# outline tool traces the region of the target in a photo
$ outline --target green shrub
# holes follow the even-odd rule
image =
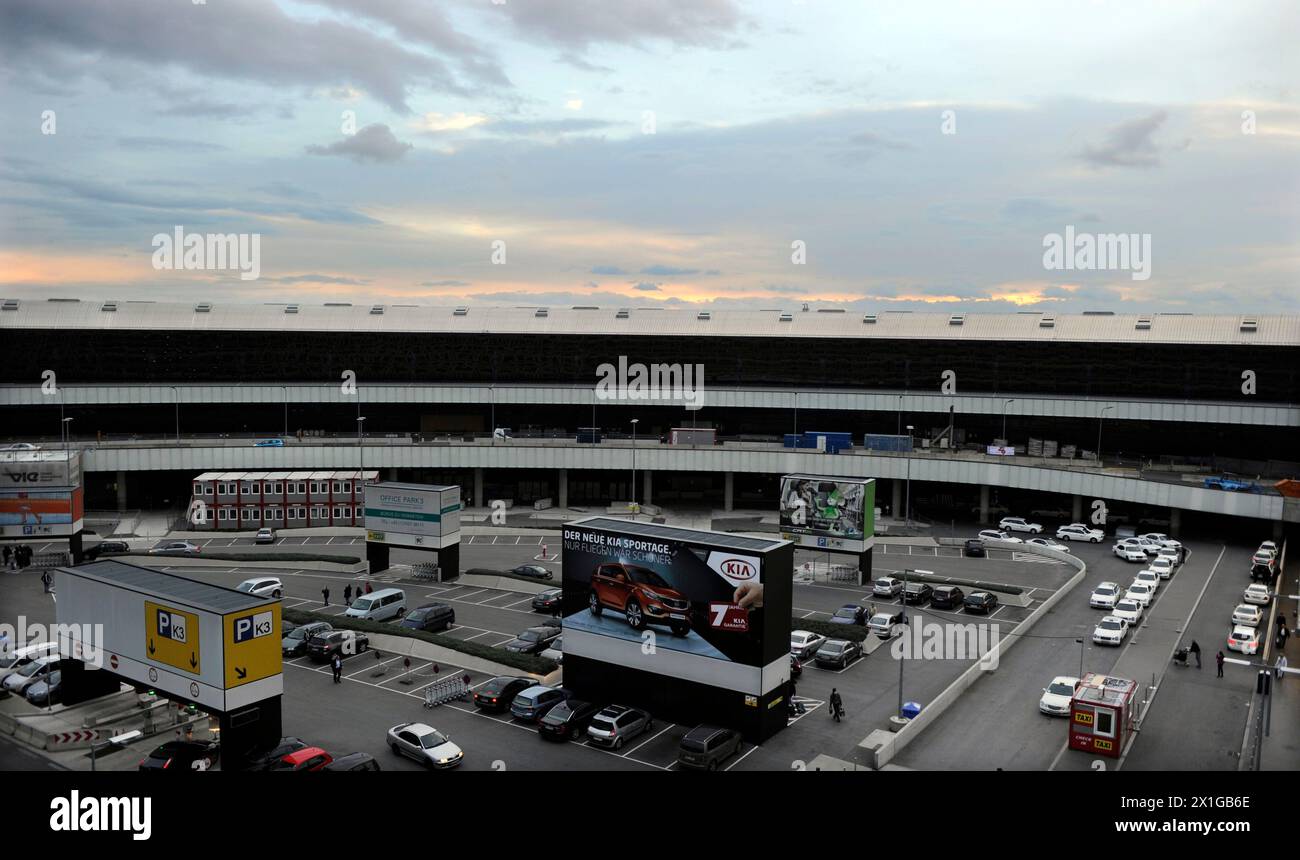
[[[833,624],[828,622],[795,617],[792,621],[792,630],[805,630],[835,639],[845,639],[859,643],[863,642],[870,633],[865,626]]]

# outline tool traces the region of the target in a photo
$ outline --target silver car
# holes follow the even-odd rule
[[[282,582],[276,577],[259,577],[246,580],[237,585],[235,590],[261,597],[267,597],[278,599],[282,596]]]
[[[46,680],[51,674],[59,669],[60,659],[59,655],[53,655],[39,658],[28,663],[18,670],[7,675],[3,681],[3,689],[18,696],[24,696],[29,688],[39,682]]]
[[[200,554],[201,550],[199,546],[189,541],[171,541],[152,548],[148,551],[150,555],[186,556],[192,556]]]
[[[462,762],[464,755],[463,751],[447,737],[431,726],[421,723],[402,723],[390,728],[387,733],[387,740],[390,747],[395,754],[407,756],[428,767],[439,769],[446,769],[458,766]]]
[[[620,705],[611,705],[598,713],[592,720],[588,728],[588,736],[591,743],[610,747],[615,750],[621,749],[627,741],[649,731],[652,726],[651,716],[643,710]]]
[[[805,660],[814,654],[826,640],[825,636],[813,632],[802,630],[791,631],[790,644],[790,654],[801,660]]]

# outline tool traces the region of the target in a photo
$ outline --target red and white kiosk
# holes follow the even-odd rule
[[[1071,702],[1069,726],[1069,748],[1117,759],[1135,726],[1137,681],[1094,673],[1088,673],[1077,688]]]

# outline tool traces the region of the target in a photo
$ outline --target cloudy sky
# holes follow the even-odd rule
[[[1055,2],[864,2],[860,0],[303,0],[0,0],[0,293],[7,297],[240,301],[322,301],[649,306],[689,303],[774,308],[809,302],[896,309],[1300,312],[1300,8],[1294,2]],[[244,281],[236,271],[157,269],[154,236],[184,232],[260,235],[260,278]],[[1045,268],[1044,237],[1065,232],[1149,236],[1149,278],[1129,269]]]

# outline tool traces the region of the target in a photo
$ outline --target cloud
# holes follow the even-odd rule
[[[745,20],[734,0],[620,0],[614,4],[606,0],[531,0],[531,2],[507,2],[486,7],[508,16],[516,32],[525,39],[580,50],[597,43],[635,45],[654,40],[661,40],[680,45],[715,46],[725,44]]]
[[[625,124],[590,118],[571,117],[556,119],[513,120],[501,120],[493,121],[485,128],[489,131],[524,136],[549,136],[614,128]]]
[[[227,150],[226,146],[198,140],[149,136],[138,136],[136,137],[120,137],[117,141],[120,146],[133,150],[173,150],[187,152]]]
[[[470,286],[472,282],[450,279],[444,280],[419,282],[418,286],[425,287],[457,287]]]
[[[646,282],[640,282],[633,285],[633,289],[646,292],[657,291],[661,288],[657,284]]]
[[[366,161],[379,162],[395,162],[413,148],[412,144],[398,141],[386,124],[371,124],[360,129],[354,134],[328,145],[310,145],[305,148],[308,153],[319,155],[339,155],[348,157],[360,162]]]
[[[1160,166],[1160,152],[1152,137],[1167,119],[1166,111],[1160,110],[1148,116],[1122,123],[1111,128],[1107,134],[1105,143],[1098,146],[1089,145],[1078,155],[1081,159],[1095,167],[1131,167],[1144,168]]]
[[[699,269],[683,268],[679,268],[661,265],[654,265],[642,269],[640,274],[645,274],[664,277],[685,276],[693,275],[699,273]]]
[[[264,278],[260,280],[286,284],[308,283],[331,284],[361,286],[369,284],[371,280],[365,279],[357,279],[348,277],[332,276],[317,274],[305,274],[299,275]]]
[[[591,274],[613,276],[617,276],[627,274],[624,270],[616,266],[602,265],[591,268]]]
[[[1008,201],[1001,209],[1001,215],[1005,218],[1015,220],[1041,221],[1058,219],[1070,212],[1070,208],[1048,201],[1035,198],[1016,198]]]
[[[480,114],[468,114],[461,112],[450,114],[433,113],[427,113],[411,125],[416,128],[423,131],[436,133],[452,131],[464,131],[489,122],[488,116]]]

